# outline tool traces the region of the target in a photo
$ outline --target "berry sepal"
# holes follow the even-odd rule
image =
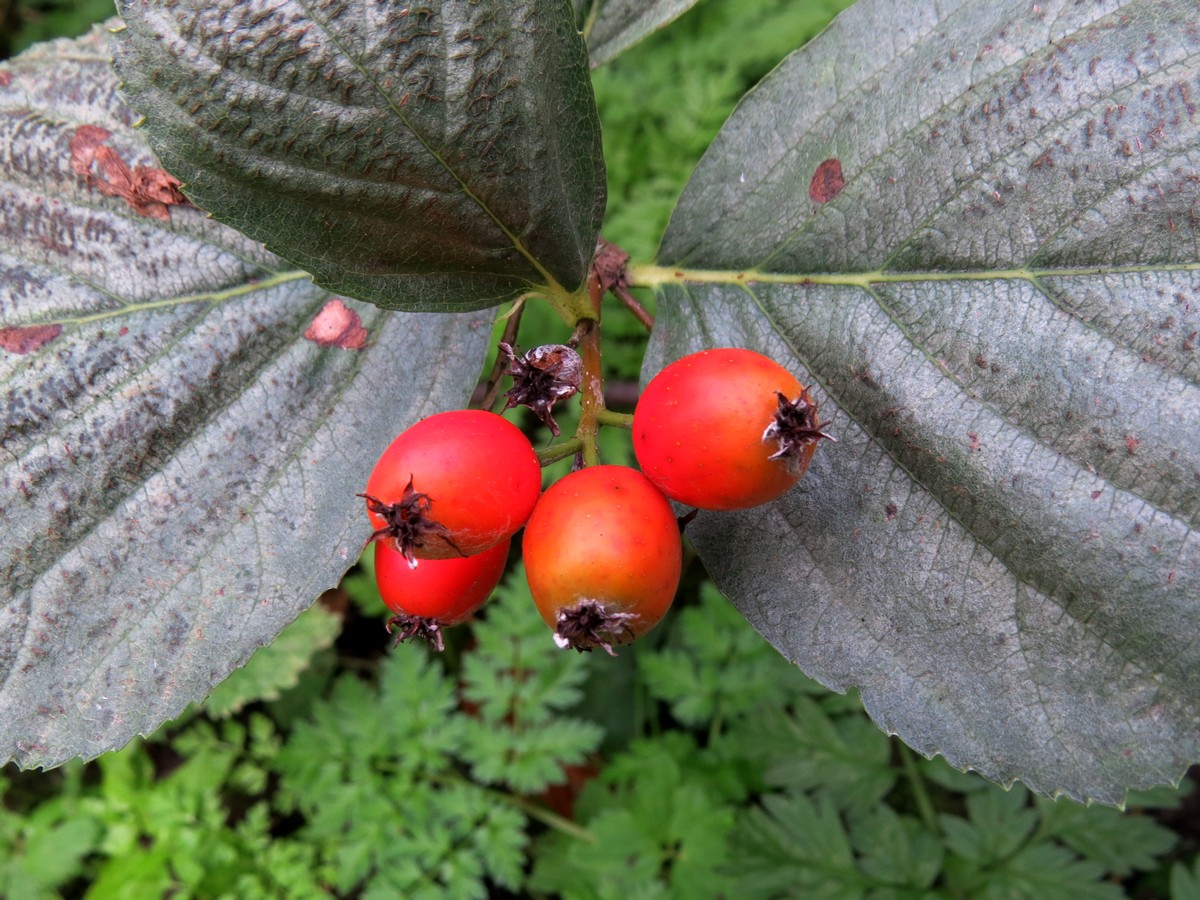
[[[599,646],[611,656],[616,656],[613,646],[632,641],[637,636],[630,623],[640,617],[634,613],[611,611],[595,600],[583,599],[572,606],[561,609],[557,614],[554,641],[561,649],[574,649],[580,652],[588,652]]]
[[[582,360],[578,353],[569,345],[553,344],[536,346],[519,358],[510,344],[502,342],[497,347],[508,359],[506,374],[513,376],[513,387],[506,391],[505,410],[521,405],[527,406],[550,430],[555,437],[560,436],[560,430],[552,414],[552,408],[558,402],[569,398],[578,392],[582,377]]]
[[[465,556],[454,543],[450,530],[428,516],[432,501],[428,495],[415,491],[411,476],[400,499],[393,503],[386,503],[370,494],[362,493],[357,495],[365,500],[369,511],[383,520],[385,524],[370,535],[367,542],[388,541],[407,561],[410,568],[416,568],[418,561],[414,551],[423,548],[427,535],[436,535],[461,555]]]
[[[388,620],[385,627],[389,635],[395,635],[393,648],[413,638],[418,638],[425,641],[434,651],[441,652],[445,649],[440,622],[432,618],[402,614],[396,614]]]
[[[783,460],[790,464],[794,463],[806,470],[811,454],[804,452],[823,438],[837,442],[835,438],[821,430],[817,405],[806,388],[795,400],[789,400],[782,392],[776,391],[778,406],[773,420],[764,431],[762,437],[762,443],[776,442],[778,450],[769,456],[769,460]]]

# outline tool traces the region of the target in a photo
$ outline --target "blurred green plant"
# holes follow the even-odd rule
[[[0,0],[0,60],[12,56],[37,42],[58,37],[72,37],[85,33],[93,23],[101,21],[115,14],[114,3],[110,0]]]
[[[7,898],[284,897],[489,897],[501,892],[574,898],[661,897],[1087,897],[1168,896],[1147,891],[1159,883],[1176,898],[1196,896],[1196,854],[1148,812],[1177,805],[1181,791],[1140,795],[1136,812],[1033,798],[1019,785],[1009,791],[913,754],[870,724],[855,697],[831,694],[799,673],[762,640],[706,581],[658,639],[624,651],[618,660],[560,652],[537,615],[518,567],[443,658],[419,646],[402,646],[329,675],[332,649],[317,639],[330,612],[317,606],[260,655],[291,675],[287,690],[262,678],[254,662],[222,684],[221,693],[245,700],[236,716],[222,706],[194,711],[156,735],[89,764],[5,779],[0,826],[0,894]],[[615,735],[584,697],[599,684],[612,688],[614,667],[632,663],[635,678],[619,701],[643,709],[633,737]],[[347,578],[348,615],[383,632],[382,606],[365,571]]]

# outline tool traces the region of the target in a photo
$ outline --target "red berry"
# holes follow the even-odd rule
[[[512,536],[527,521],[540,493],[541,467],[528,438],[510,421],[487,411],[465,410],[436,414],[418,422],[398,436],[383,453],[369,478],[364,495],[374,532],[371,539],[389,542],[413,564],[418,559],[444,559],[479,554]]]
[[[550,487],[539,501],[523,535],[523,551],[530,590],[541,616],[552,627],[559,645],[586,651],[598,646],[611,653],[613,645],[628,643],[648,631],[663,617],[673,599],[680,578],[682,551],[677,519],[666,500],[643,475],[633,469],[617,466],[596,466],[571,473]]]
[[[484,603],[503,575],[511,542],[507,539],[493,547],[473,556],[423,561],[416,567],[411,566],[405,557],[387,542],[381,541],[375,544],[375,576],[380,595],[386,606],[395,614],[388,622],[388,630],[397,629],[397,644],[414,636],[421,636],[438,650],[443,649],[440,628],[465,621]]]
[[[773,500],[793,486],[806,471],[821,437],[817,406],[804,386],[788,371],[769,358],[749,350],[728,348],[702,351],[682,358],[664,368],[649,384],[638,401],[633,420],[633,448],[644,474],[667,496],[689,506],[713,510],[745,509]]]

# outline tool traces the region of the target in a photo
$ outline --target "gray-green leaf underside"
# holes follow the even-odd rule
[[[744,344],[782,360],[812,382],[837,444],[825,442],[802,485],[773,505],[734,515],[704,514],[689,530],[714,579],[763,634],[806,671],[838,690],[858,686],[875,721],[919,749],[1004,782],[1019,778],[1038,791],[1117,803],[1127,788],[1175,781],[1200,752],[1200,266],[1200,9],[1195,2],[862,2],[746,97],[706,155],[681,199],[661,248],[659,315],[646,375],[671,358],[704,346]]]
[[[696,4],[697,0],[589,0],[577,0],[576,5],[584,15],[584,27],[592,66],[597,67],[609,62],[643,39],[673,21]]]
[[[337,300],[271,253],[192,207],[172,205],[165,220],[145,216],[120,197],[104,195],[73,169],[71,147],[82,126],[98,126],[110,134],[105,142],[128,166],[155,165],[117,92],[103,32],[78,41],[42,45],[0,68],[0,452],[0,757],[31,767],[104,752],[174,716],[275,636],[354,562],[369,529],[357,498],[380,448],[420,415],[463,404],[473,386],[490,332],[488,316],[387,313],[367,304]]]
[[[120,0],[119,9],[128,27],[114,37],[115,64],[130,104],[143,115],[151,146],[197,204],[312,274],[319,285],[389,308],[413,310],[465,310],[490,307],[539,287],[575,291],[586,277],[604,210],[605,182],[599,130],[583,42],[575,28],[571,0],[517,0],[501,3],[369,3],[364,0],[219,0]]]

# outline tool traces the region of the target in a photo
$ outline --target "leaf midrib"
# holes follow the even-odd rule
[[[1093,266],[962,270],[886,271],[879,269],[863,272],[835,273],[786,273],[764,272],[757,269],[705,269],[649,264],[631,265],[628,269],[630,286],[656,289],[669,284],[727,284],[731,285],[774,284],[852,286],[866,289],[875,284],[971,281],[1024,281],[1036,284],[1040,279],[1058,277],[1111,276],[1173,272],[1200,272],[1200,261],[1169,264],[1100,265]]]

